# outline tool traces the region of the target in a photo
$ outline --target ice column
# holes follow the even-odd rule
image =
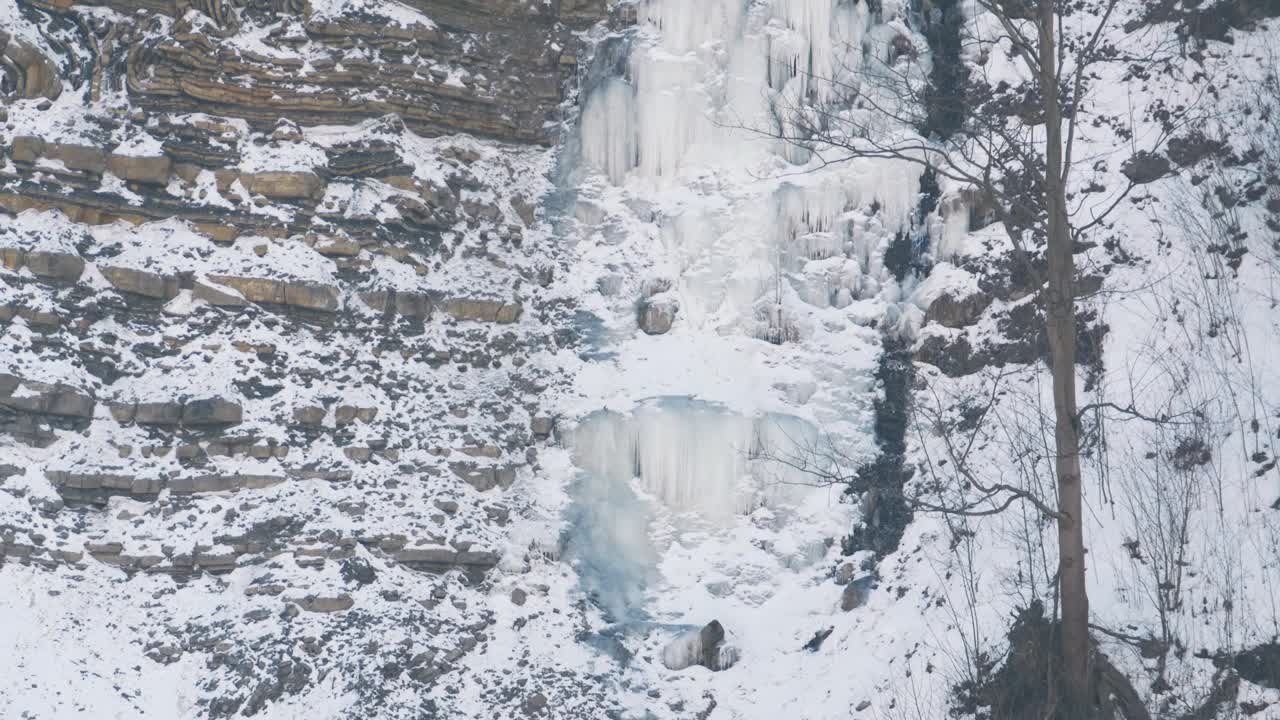
[[[633,88],[624,78],[608,78],[587,100],[581,119],[581,132],[583,153],[587,163],[606,174],[614,184],[620,184],[635,165],[636,157],[635,101]]]

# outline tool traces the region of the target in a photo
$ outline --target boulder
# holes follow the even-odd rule
[[[667,295],[659,295],[641,301],[639,305],[637,322],[641,330],[650,335],[659,335],[667,333],[671,328],[678,311],[678,303],[675,298]]]
[[[842,593],[841,600],[841,610],[847,612],[865,605],[875,584],[874,576],[869,575],[856,578],[847,583]]]
[[[355,421],[359,413],[359,408],[353,405],[339,405],[335,410],[335,423],[340,427],[347,425]]]
[[[294,409],[292,415],[294,422],[302,425],[317,426],[322,425],[327,412],[325,408],[321,406],[302,406]]]
[[[546,416],[539,416],[533,418],[531,422],[531,430],[535,437],[542,440],[549,438],[554,430],[555,424],[554,418]]]
[[[740,657],[737,648],[728,642],[725,630],[718,621],[713,620],[702,628],[682,634],[663,647],[662,658],[664,666],[671,670],[681,670],[697,665],[705,667],[713,671],[721,671],[733,666]]]
[[[16,136],[10,143],[9,153],[12,160],[17,163],[28,164],[33,164],[44,155],[45,144],[42,139],[32,136]]]

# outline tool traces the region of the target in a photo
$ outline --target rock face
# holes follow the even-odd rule
[[[203,718],[246,717],[311,690],[320,677],[340,677],[353,716],[395,717],[383,687],[394,682],[421,697],[426,715],[454,716],[450,686],[462,674],[462,659],[491,640],[490,584],[499,564],[519,569],[541,551],[509,546],[505,529],[522,507],[514,486],[538,461],[538,447],[553,440],[545,393],[565,378],[546,357],[576,348],[561,258],[542,210],[562,115],[573,110],[580,32],[605,19],[605,0],[424,0],[342,3],[108,0],[93,4],[19,0],[13,22],[0,29],[0,458],[0,573],[11,563],[31,567],[33,592],[145,614],[149,621],[113,639],[142,666],[196,655],[209,672],[199,687],[183,688]],[[511,702],[544,712],[555,685],[579,682],[566,676]],[[76,633],[48,622],[53,644],[74,644]],[[177,600],[167,576],[179,579],[194,602]],[[412,641],[371,645],[369,639],[396,636]]]
[[[359,14],[306,12],[300,2],[251,6],[243,16],[219,2],[208,3],[211,14],[192,18],[173,5],[111,0],[104,4],[127,16],[158,8],[176,20],[172,35],[148,43],[147,51],[125,61],[124,78],[139,105],[153,112],[202,112],[245,120],[257,129],[272,131],[281,117],[301,125],[338,125],[394,113],[419,134],[467,133],[510,141],[547,143],[550,138],[547,122],[559,109],[562,83],[575,69],[570,32],[596,21],[603,15],[604,0],[588,0],[549,4],[496,0],[447,0],[443,2],[410,2],[394,15],[372,3]],[[271,54],[243,49],[232,40],[237,24],[268,24],[284,22],[262,38]],[[301,45],[313,50],[303,74],[303,56],[288,53]],[[104,55],[127,52],[128,47],[99,46]],[[355,83],[378,91],[367,93],[343,92]],[[26,87],[43,87],[29,81]]]

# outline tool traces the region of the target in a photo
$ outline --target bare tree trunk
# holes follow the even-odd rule
[[[1082,495],[1075,368],[1076,330],[1073,283],[1074,261],[1066,201],[1061,107],[1059,93],[1054,0],[1040,0],[1038,5],[1039,81],[1045,114],[1046,146],[1045,194],[1047,215],[1047,293],[1045,300],[1055,413],[1056,477],[1058,504],[1059,577],[1062,615],[1063,717],[1073,720],[1090,716],[1090,649],[1083,530]]]

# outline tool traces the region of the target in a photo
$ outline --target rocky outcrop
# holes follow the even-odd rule
[[[425,320],[431,317],[434,304],[430,296],[424,293],[418,293],[399,291],[378,290],[370,292],[361,293],[360,297],[366,305],[376,312],[385,314],[390,313],[417,320]]]
[[[262,195],[268,198],[279,200],[316,200],[326,185],[314,172],[298,171],[289,172],[266,172],[241,174],[238,179],[249,192]]]
[[[446,547],[411,547],[396,552],[393,557],[396,562],[413,568],[436,573],[445,572],[452,569],[461,569],[471,575],[482,575],[497,565],[499,558],[496,553],[466,550],[462,551]]]
[[[513,323],[519,320],[523,312],[523,307],[518,303],[509,303],[496,300],[458,298],[446,300],[443,305],[443,311],[456,320],[499,323]]]
[[[219,398],[207,398],[186,402],[183,407],[182,416],[183,426],[190,427],[232,425],[240,423],[244,412],[238,403]]]
[[[560,318],[574,305],[553,282],[565,265],[542,221],[550,143],[577,73],[578,31],[604,16],[604,0],[462,0],[344,3],[106,0],[96,8],[18,0],[28,37],[0,41],[5,97],[0,110],[0,313],[8,375],[0,374],[0,444],[19,442],[23,466],[0,464],[8,512],[0,532],[0,563],[137,575],[228,575],[230,582],[194,589],[207,612],[150,593],[138,578],[111,583],[102,603],[146,603],[155,622],[121,635],[160,664],[197,655],[215,678],[191,693],[202,717],[250,716],[284,694],[305,692],[317,676],[341,677],[359,715],[385,715],[378,685],[391,681],[427,698],[488,635],[486,599],[500,558],[518,568],[529,550],[508,548],[504,530],[523,509],[508,490],[539,462],[538,446],[553,439],[545,398],[564,378],[536,357],[578,346]],[[365,669],[341,668],[359,647],[393,628],[413,633],[415,652],[379,648]],[[43,57],[12,62],[20,39]],[[291,623],[314,626],[299,652]]]
[[[457,0],[423,3],[419,0],[408,4],[422,19],[389,21],[374,14],[333,17],[309,13],[262,39],[276,51],[269,55],[250,51],[225,41],[205,23],[192,23],[175,8],[157,7],[178,17],[172,37],[150,46],[147,53],[131,53],[126,65],[128,88],[149,111],[203,112],[244,119],[260,130],[273,131],[279,118],[286,117],[301,125],[333,125],[394,113],[418,133],[431,135],[462,132],[509,141],[547,143],[551,138],[548,119],[557,114],[563,83],[571,77],[576,64],[570,32],[604,17],[604,0],[586,0],[549,4]],[[310,57],[304,74],[302,57],[291,53],[294,45],[305,42],[328,57]],[[377,93],[347,93],[353,85],[379,88]],[[128,0],[107,3],[127,13],[135,9]],[[361,54],[380,56],[378,61],[361,59]]]
[[[107,153],[100,147],[79,144],[47,142],[36,136],[20,136],[13,139],[10,150],[10,155],[14,162],[26,165],[34,165],[43,160],[61,163],[66,169],[94,176],[101,176],[107,167]]]
[[[152,299],[167,300],[177,296],[179,289],[178,277],[129,268],[103,266],[98,269],[112,286],[119,291]]]
[[[128,181],[158,185],[165,185],[172,175],[173,161],[168,155],[137,156],[112,154],[107,157],[106,164],[106,169],[116,176]]]
[[[243,412],[240,404],[221,398],[205,398],[183,402],[179,401],[124,403],[113,403],[111,410],[113,416],[118,422],[125,423],[132,422],[142,425],[151,425],[197,427],[232,425],[242,422]]]
[[[507,489],[514,483],[516,475],[516,468],[509,466],[487,466],[468,461],[450,463],[450,468],[455,475],[463,480],[480,492],[484,492],[498,488]]]
[[[27,268],[34,275],[40,278],[54,281],[73,282],[81,278],[85,265],[84,260],[77,255],[65,252],[32,250],[28,251],[17,248],[8,248],[0,247],[0,265],[13,270]]]
[[[64,385],[28,381],[6,373],[0,373],[0,405],[15,410],[34,414],[59,416],[84,419],[92,419],[96,405],[95,400],[90,396]]]
[[[17,98],[42,98],[55,101],[61,95],[63,88],[57,65],[33,45],[0,29],[0,75],[7,79],[7,85],[12,88]]]
[[[240,305],[246,300],[250,302],[289,306],[305,309],[329,312],[337,310],[339,303],[339,295],[336,288],[315,283],[295,282],[274,279],[212,275],[207,279],[215,285],[225,286],[239,293],[239,297],[211,288],[203,291],[198,295],[212,304]]]

